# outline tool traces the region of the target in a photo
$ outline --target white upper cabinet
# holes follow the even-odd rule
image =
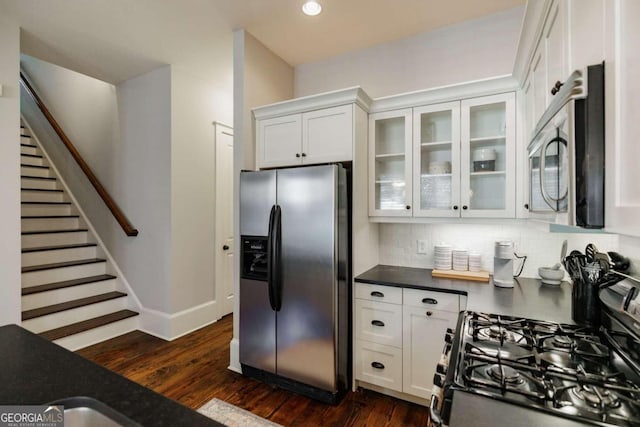
[[[256,133],[256,165],[257,169],[347,161],[352,161],[355,132],[355,112],[368,111],[370,99],[359,87],[355,87],[292,100],[253,109]]]
[[[544,17],[544,25],[539,39],[536,44],[531,56],[530,67],[523,79],[525,92],[531,92],[531,95],[527,94],[525,101],[525,114],[531,114],[533,122],[530,126],[525,126],[525,139],[529,139],[531,135],[530,131],[534,128],[538,120],[542,115],[553,98],[552,90],[558,82],[563,83],[569,76],[569,55],[567,9],[567,1],[555,1],[550,3],[550,8]]]
[[[567,2],[563,1],[554,4],[547,21],[543,35],[546,48],[547,80],[545,88],[549,91],[547,106],[550,102],[552,96],[550,91],[558,82],[562,83],[567,79],[570,73],[568,71],[568,53],[567,34],[566,29],[567,25],[566,12]]]
[[[492,96],[463,100],[461,106],[461,217],[499,217],[506,218],[515,217],[515,93],[506,93]]]
[[[303,163],[322,163],[340,160],[351,160],[353,144],[353,104],[304,113],[302,115],[302,149]]]
[[[370,183],[369,198],[369,215],[374,216],[403,216],[408,217],[412,215],[411,201],[412,197],[412,110],[407,108],[402,110],[370,114],[369,119],[369,179]]]
[[[460,102],[452,102],[413,109],[413,152],[414,188],[413,215],[429,217],[458,217],[460,201]]]
[[[302,118],[300,114],[296,114],[287,116],[256,121],[256,163],[259,168],[264,168],[298,164],[302,163],[301,152]]]
[[[640,67],[640,2],[636,0],[604,1],[606,19],[605,24],[606,49],[605,66],[606,180],[605,197],[606,195],[605,226],[607,230],[630,236],[640,237],[640,190],[638,184],[640,177],[640,169],[637,162],[640,157],[640,145],[637,140],[640,133],[640,121],[638,115],[640,92],[640,84],[637,71]]]
[[[393,222],[393,217],[450,218],[454,217],[515,218],[515,181],[516,163],[515,92],[501,94],[371,114],[369,121],[369,167],[370,179],[369,216],[389,218],[380,220]]]

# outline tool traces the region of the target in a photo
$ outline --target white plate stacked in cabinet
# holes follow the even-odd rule
[[[355,282],[355,350],[354,354],[355,376],[358,385],[397,397],[426,405],[431,395],[435,370],[444,346],[444,336],[447,328],[454,328],[460,308],[460,296],[456,294]]]

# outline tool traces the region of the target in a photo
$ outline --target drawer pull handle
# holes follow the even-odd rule
[[[373,320],[372,319],[371,324],[375,326],[383,327],[385,326],[384,322],[383,322],[379,320]]]
[[[380,369],[381,370],[385,368],[385,367],[382,363],[373,361],[371,364],[371,366],[376,369]]]
[[[426,314],[428,317],[432,315],[433,314],[432,311],[427,311]]]
[[[384,294],[382,292],[376,291],[372,291],[370,295],[374,297],[384,297]]]
[[[438,304],[438,301],[436,299],[432,298],[423,298],[422,301],[422,303],[430,304],[434,305]]]

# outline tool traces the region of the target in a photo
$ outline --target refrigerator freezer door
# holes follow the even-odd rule
[[[282,240],[281,259],[283,272],[281,309],[277,314],[277,367],[278,375],[333,392],[336,388],[336,339],[337,269],[337,166],[336,165],[278,170],[278,204],[281,208]]]
[[[240,236],[267,236],[268,232],[269,215],[272,207],[276,202],[276,171],[272,170],[270,171],[248,172],[242,172],[240,176]]]
[[[246,365],[272,373],[276,373],[276,312],[271,308],[269,294],[269,286],[267,281],[254,280],[243,277],[240,281],[240,363]],[[240,176],[240,230],[241,238],[248,236],[267,237],[269,232],[269,219],[272,208],[276,202],[276,171],[262,171],[260,172],[243,172]]]
[[[240,341],[239,356],[241,364],[246,365],[272,373],[276,373],[276,313],[270,308],[267,282],[248,279],[240,279]]]

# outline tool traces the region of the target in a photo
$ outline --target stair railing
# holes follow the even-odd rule
[[[20,82],[30,96],[34,101],[47,120],[86,176],[113,215],[120,225],[127,236],[138,236],[138,231],[129,221],[116,203],[99,181],[91,169],[81,156],[75,147],[62,129],[42,100],[35,91],[23,73],[21,71],[20,76]]]

